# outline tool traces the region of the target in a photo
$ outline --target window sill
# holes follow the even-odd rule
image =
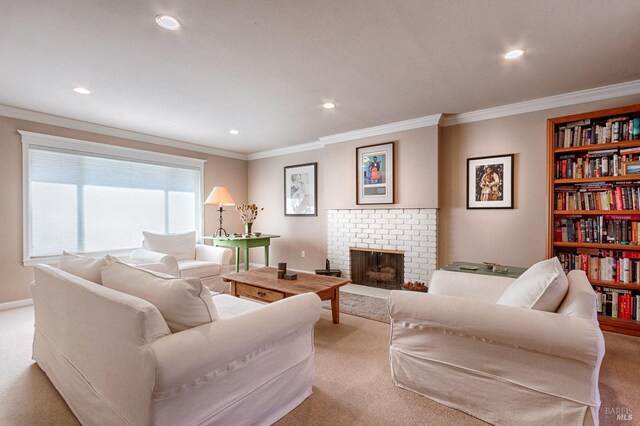
[[[123,261],[128,262],[130,257],[130,253],[136,249],[129,249],[127,250],[123,250],[111,252],[105,252],[83,253],[77,255],[88,257],[100,258],[109,255],[113,256]],[[23,266],[34,266],[40,264],[45,264],[55,266],[58,264],[61,254],[56,256],[50,256],[34,257],[29,259],[23,260]]]

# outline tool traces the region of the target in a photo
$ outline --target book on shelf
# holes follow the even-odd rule
[[[596,253],[564,252],[560,251],[555,254],[567,273],[572,270],[583,270],[591,281],[607,281],[619,284],[640,285],[640,259],[635,256],[636,252],[633,257],[625,255],[620,251],[611,251],[607,252],[603,250]]]
[[[636,321],[640,321],[640,292],[631,290],[610,288],[597,286],[595,287],[596,295],[596,309],[598,314],[609,317]]]
[[[622,152],[623,150],[614,149],[595,151],[590,151],[583,155],[569,154],[555,156],[555,179],[570,179],[589,178],[611,176],[625,176],[625,171],[624,164],[640,160],[640,150],[634,148],[634,150]]]
[[[567,123],[557,126],[554,136],[554,148],[567,148],[592,145],[599,145],[640,139],[640,117],[619,116],[597,121],[588,119]]]
[[[605,244],[616,244],[636,246],[640,243],[638,232],[638,228],[640,221],[640,215],[615,215],[598,215],[589,217],[575,216],[576,215],[559,216],[554,219],[554,233],[556,242],[588,243]]]
[[[568,186],[557,186],[554,191],[555,203],[555,210],[636,210],[640,209],[640,185],[629,182],[619,182],[615,184],[601,182],[597,183]]]

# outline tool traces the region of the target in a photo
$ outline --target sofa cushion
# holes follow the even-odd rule
[[[572,270],[567,276],[569,284],[568,291],[565,297],[557,311],[560,314],[585,318],[597,321],[596,299],[596,295],[584,271],[576,270]]]
[[[529,268],[506,289],[496,303],[498,304],[533,309],[551,312],[555,312],[565,296],[568,288],[568,283],[566,275],[558,259],[555,257],[537,263]]]
[[[221,265],[211,262],[195,260],[184,260],[178,262],[178,266],[182,277],[198,277],[202,278],[216,275],[220,275]]]
[[[59,269],[92,282],[99,284],[102,284],[101,275],[101,269],[106,264],[104,258],[98,259],[87,257],[77,255],[63,251],[63,255],[59,258],[58,267]]]
[[[179,331],[215,321],[218,317],[210,291],[201,283],[199,278],[178,278],[128,265],[109,256],[106,261],[107,265],[102,270],[102,281],[104,286],[139,297],[156,306],[173,332]]]
[[[252,311],[261,307],[263,304],[253,301],[247,299],[243,299],[225,294],[213,294],[213,301],[220,319],[226,319]]]
[[[184,260],[191,260],[195,259],[196,232],[195,231],[179,234],[158,234],[146,231],[143,231],[143,237],[148,249],[152,251],[171,255],[175,257],[177,261]]]

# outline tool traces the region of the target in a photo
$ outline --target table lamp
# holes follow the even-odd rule
[[[213,235],[215,237],[228,236],[228,234],[222,226],[223,221],[222,214],[223,210],[223,206],[231,206],[235,205],[235,203],[228,191],[226,187],[220,186],[221,187],[215,186],[207,198],[204,204],[207,205],[217,205],[219,213],[219,227]]]

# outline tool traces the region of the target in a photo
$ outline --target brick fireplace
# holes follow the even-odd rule
[[[351,262],[350,249],[355,248],[403,252],[404,270],[396,273],[402,273],[404,281],[428,281],[436,267],[437,251],[437,209],[340,209],[338,210],[328,210],[328,257],[333,267],[341,270],[344,276],[351,278]]]

